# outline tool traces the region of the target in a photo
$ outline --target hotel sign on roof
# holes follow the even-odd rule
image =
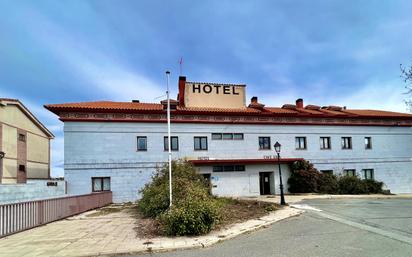
[[[223,84],[210,83],[194,82],[185,82],[185,90],[184,94],[186,107],[203,107],[226,108],[246,108],[245,93],[245,85]]]

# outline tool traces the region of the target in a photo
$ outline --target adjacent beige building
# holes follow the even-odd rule
[[[0,151],[4,152],[5,156],[0,163],[0,183],[26,183],[27,179],[46,179],[50,178],[50,139],[54,138],[53,134],[18,100],[12,99],[0,98]]]

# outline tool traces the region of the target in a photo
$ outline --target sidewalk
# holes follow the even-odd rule
[[[174,238],[160,237],[148,239],[137,238],[135,229],[139,227],[138,221],[130,211],[121,210],[121,211],[93,217],[89,215],[97,211],[91,211],[60,221],[55,222],[0,239],[0,256],[10,257],[15,256],[88,256],[107,255],[131,253],[137,253],[149,251],[162,251],[210,246],[220,241],[235,237],[240,234],[252,231],[289,217],[299,215],[303,211],[288,207],[285,207],[264,217],[233,225],[228,228],[218,231],[216,231],[204,236],[192,237],[178,237]]]
[[[412,194],[385,195],[380,194],[360,195],[340,195],[318,194],[300,194],[298,195],[285,195],[285,201],[289,204],[297,203],[303,200],[318,199],[363,199],[367,198],[374,199],[412,199]],[[280,202],[280,197],[277,195],[275,196],[271,195],[266,196],[244,197],[240,199],[250,199],[262,201],[278,203]]]

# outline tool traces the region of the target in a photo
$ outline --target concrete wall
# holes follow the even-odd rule
[[[383,181],[392,192],[401,193],[412,193],[412,127],[331,126],[231,125],[203,124],[172,124],[172,136],[179,136],[179,151],[173,153],[173,159],[185,157],[195,159],[206,157],[210,159],[238,159],[263,158],[275,155],[274,150],[259,150],[258,136],[270,136],[272,145],[278,140],[282,145],[281,158],[304,158],[312,162],[320,170],[327,170],[332,169],[336,175],[344,169],[356,169],[358,173],[363,169],[370,168],[374,169],[376,179]],[[167,124],[151,123],[81,122],[65,122],[65,174],[68,184],[69,193],[74,194],[91,192],[91,176],[113,176],[113,183],[119,183],[119,178],[125,186],[119,187],[112,186],[114,199],[125,199],[134,200],[139,197],[136,193],[141,186],[149,180],[155,166],[162,162],[167,162],[167,154],[163,147],[163,137],[167,135]],[[249,194],[258,194],[258,171],[277,171],[273,168],[259,165],[261,167],[247,167],[247,171],[243,175],[231,174],[221,174],[221,181],[232,181],[230,189]],[[211,133],[244,133],[244,140],[225,140],[217,141],[211,139]],[[208,151],[193,151],[193,136],[208,136]],[[148,151],[136,151],[136,136],[148,136]],[[307,136],[307,150],[295,150],[295,136]],[[319,140],[320,136],[331,136],[332,150],[321,150]],[[352,136],[352,150],[341,149],[341,136]],[[372,137],[372,149],[366,150],[364,146],[364,137]],[[216,189],[216,193],[225,195],[229,192]],[[244,187],[246,180],[250,180],[248,188]],[[237,178],[228,179],[232,176]]]
[[[29,180],[24,184],[0,184],[0,204],[27,201],[44,199],[65,196],[65,181],[52,181],[57,182],[58,186],[47,186],[47,182],[51,180]]]

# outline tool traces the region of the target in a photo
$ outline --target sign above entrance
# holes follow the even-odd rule
[[[185,90],[184,94],[186,107],[204,107],[227,108],[245,108],[245,85],[225,84],[207,83],[189,82],[185,82]]]

